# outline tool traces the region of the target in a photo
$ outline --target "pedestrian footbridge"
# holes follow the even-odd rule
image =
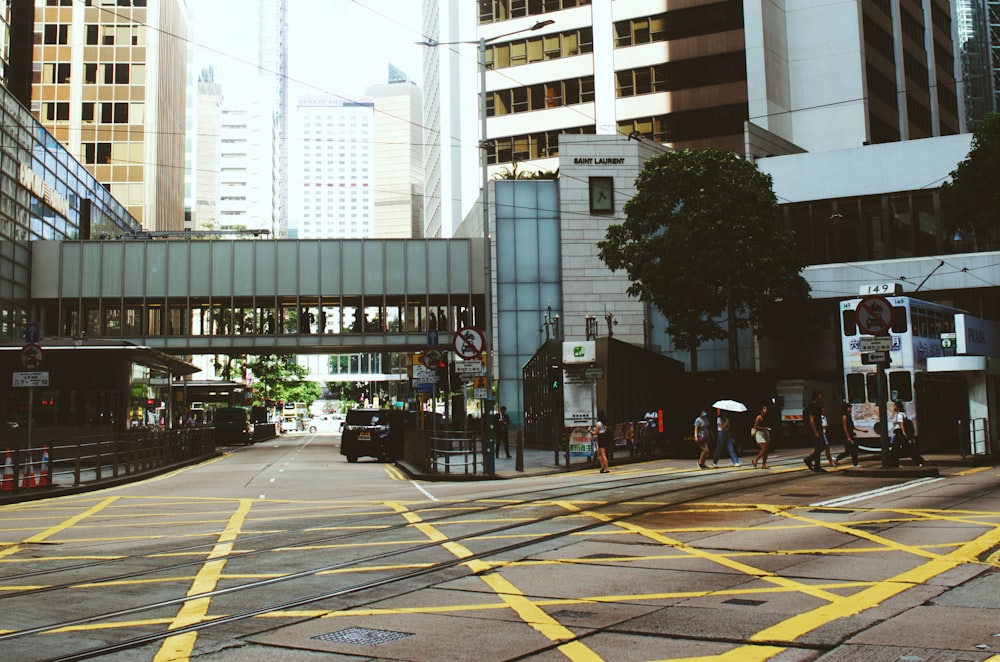
[[[122,340],[175,354],[334,354],[383,351],[413,351],[426,347],[429,328],[447,332],[464,325],[483,326],[485,281],[482,242],[468,239],[304,240],[148,240],[32,241],[31,314],[43,338],[103,339]]]

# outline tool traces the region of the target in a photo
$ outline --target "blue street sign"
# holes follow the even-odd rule
[[[34,344],[38,342],[39,338],[39,323],[35,322],[30,322],[25,325],[24,342],[28,344]]]
[[[429,329],[427,335],[427,342],[428,346],[433,348],[438,346],[439,342],[439,334],[438,330],[434,329]]]

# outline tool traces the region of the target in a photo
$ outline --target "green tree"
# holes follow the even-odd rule
[[[265,400],[292,402],[305,402],[309,404],[320,397],[322,390],[319,384],[302,379],[308,374],[307,368],[298,364],[292,355],[265,355],[255,357],[248,362],[248,367],[252,370],[254,378],[254,404],[263,404]]]
[[[600,259],[613,271],[625,270],[631,283],[628,293],[656,306],[664,315],[676,348],[691,352],[692,370],[697,370],[696,349],[706,340],[729,339],[730,370],[739,369],[736,341],[736,328],[759,328],[762,309],[776,301],[805,301],[809,287],[800,274],[805,264],[796,249],[793,231],[782,222],[769,176],[731,152],[719,149],[696,150],[687,149],[662,153],[646,161],[636,180],[637,194],[624,205],[625,223],[609,226],[604,240],[598,243]],[[728,319],[725,328],[717,321],[725,311]]]
[[[957,231],[961,232],[963,240],[970,249],[984,249],[1000,244],[1000,188],[996,185],[1000,174],[1000,114],[991,112],[974,132],[969,153],[950,174],[952,180],[941,185],[942,213],[949,239]]]
[[[559,178],[558,168],[556,171],[544,170],[527,171],[518,169],[518,164],[515,160],[512,165],[495,174],[493,179],[500,180],[554,180]]]

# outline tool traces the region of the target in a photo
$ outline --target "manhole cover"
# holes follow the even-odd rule
[[[747,606],[759,606],[767,603],[764,601],[755,600],[747,599],[742,599],[737,598],[724,601],[725,604],[731,604]]]
[[[585,618],[593,615],[593,612],[578,611],[566,610],[556,612],[551,615],[556,618]]]
[[[312,637],[314,639],[336,643],[343,643],[366,646],[375,646],[399,640],[413,635],[413,633],[379,630],[365,628],[353,627]]]

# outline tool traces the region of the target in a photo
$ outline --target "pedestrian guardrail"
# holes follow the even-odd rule
[[[135,430],[113,435],[104,434],[77,436],[71,439],[54,436],[46,440],[43,434],[30,448],[7,448],[0,471],[0,496],[24,496],[26,492],[37,492],[55,487],[71,487],[92,486],[129,476],[135,476],[173,465],[180,465],[215,454],[215,439],[214,428],[187,428],[178,430]]]
[[[425,431],[425,447],[428,453],[427,460],[428,468],[433,471],[448,474],[455,472],[473,475],[480,472],[485,473],[484,454],[482,450],[482,436],[479,432],[461,431]]]

